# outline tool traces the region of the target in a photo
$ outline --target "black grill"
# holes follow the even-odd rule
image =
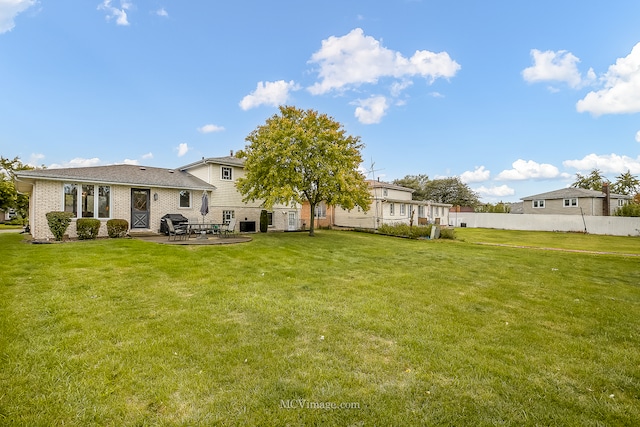
[[[187,218],[180,214],[167,214],[161,218],[160,232],[168,236],[169,232],[166,220],[168,218],[172,220],[174,226],[176,226],[189,223]]]

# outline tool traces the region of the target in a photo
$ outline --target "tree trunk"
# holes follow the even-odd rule
[[[310,206],[310,221],[309,236],[314,237],[315,221],[315,210],[316,204],[311,202],[309,202]]]

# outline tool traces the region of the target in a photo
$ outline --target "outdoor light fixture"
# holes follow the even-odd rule
[[[154,193],[153,197],[154,201],[157,201],[158,199],[158,193]]]

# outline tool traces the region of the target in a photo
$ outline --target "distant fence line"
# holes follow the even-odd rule
[[[449,224],[458,227],[463,226],[475,228],[489,228],[513,230],[541,231],[585,232],[592,234],[628,236],[640,236],[640,217],[594,216],[566,215],[520,214],[472,213],[461,213],[451,212],[449,218]]]

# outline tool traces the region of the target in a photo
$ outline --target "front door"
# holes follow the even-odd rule
[[[150,223],[150,189],[132,189],[131,194],[131,229],[149,229]]]
[[[288,214],[288,226],[287,230],[289,231],[293,231],[297,230],[297,221],[297,212],[295,211],[289,211]]]

